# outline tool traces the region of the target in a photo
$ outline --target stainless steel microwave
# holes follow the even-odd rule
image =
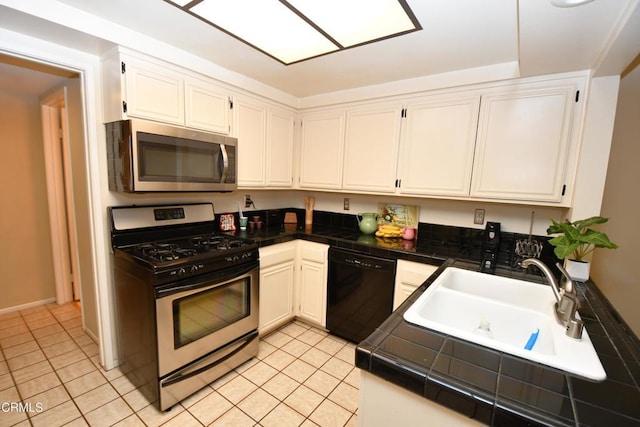
[[[106,123],[106,135],[108,155],[109,187],[111,191],[134,192],[229,192],[237,189],[237,139],[231,137],[148,121],[135,119]]]

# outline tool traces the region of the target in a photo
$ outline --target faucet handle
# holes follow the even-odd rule
[[[568,293],[573,294],[577,294],[577,285],[563,266],[558,262],[556,266],[565,278],[566,280],[564,285],[561,289],[561,294]]]

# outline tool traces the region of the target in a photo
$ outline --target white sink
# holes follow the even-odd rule
[[[606,374],[585,328],[581,341],[566,336],[564,327],[556,322],[554,312],[555,298],[551,286],[450,267],[445,270],[404,314],[404,319],[411,323],[559,369],[597,381],[606,379]],[[537,338],[530,350],[524,347],[537,331]]]

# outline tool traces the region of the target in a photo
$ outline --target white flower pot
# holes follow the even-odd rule
[[[590,262],[586,261],[578,261],[567,259],[565,261],[565,268],[567,272],[572,279],[577,281],[584,282],[589,279],[590,269]]]

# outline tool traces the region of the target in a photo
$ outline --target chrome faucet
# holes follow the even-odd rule
[[[581,339],[584,326],[582,320],[575,318],[579,305],[575,283],[559,262],[555,265],[566,279],[564,287],[562,289],[549,267],[537,258],[528,258],[523,261],[521,265],[525,268],[533,264],[540,269],[550,283],[556,300],[555,307],[555,313],[556,321],[561,325],[566,328],[566,335],[574,339]]]

